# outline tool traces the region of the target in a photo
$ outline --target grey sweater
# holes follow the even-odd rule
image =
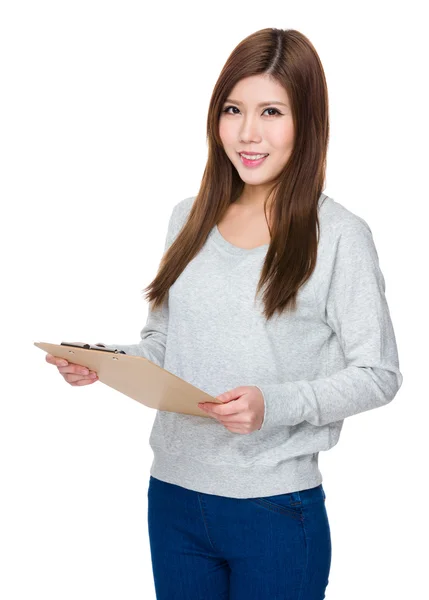
[[[124,350],[128,354],[143,356],[213,396],[239,386],[255,385],[261,390],[266,405],[262,428],[249,434],[232,433],[214,418],[157,411],[149,441],[154,457],[150,472],[156,478],[196,491],[237,498],[267,496],[318,487],[323,478],[318,466],[318,452],[331,449],[338,442],[344,418],[385,405],[394,398],[402,383],[394,331],[385,295],[385,285],[371,231],[366,221],[326,195],[321,193],[318,205],[320,225],[317,265],[311,277],[298,291],[298,311],[290,315],[274,316],[268,323],[263,316],[261,293],[254,304],[255,291],[268,244],[251,249],[237,247],[225,239],[215,225],[203,247],[171,287],[164,308],[149,312],[139,343],[128,345],[110,344],[105,346]],[[183,226],[195,197],[177,202],[170,217],[165,248],[169,247]]]

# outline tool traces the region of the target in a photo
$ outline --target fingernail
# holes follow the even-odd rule
[[[58,361],[57,365],[60,366],[67,366],[68,364],[68,362],[64,360],[60,361]]]

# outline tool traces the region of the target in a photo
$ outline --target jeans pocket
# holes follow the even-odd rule
[[[304,519],[302,507],[302,504],[299,498],[299,492],[295,492],[293,493],[289,493],[277,495],[254,498],[250,498],[249,500],[269,511],[276,513],[280,513],[301,521]]]

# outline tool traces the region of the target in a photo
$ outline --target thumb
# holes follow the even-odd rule
[[[236,399],[240,397],[245,393],[246,393],[246,389],[242,386],[236,388],[234,388],[223,393],[215,397],[218,399],[222,401],[223,402],[228,402]]]

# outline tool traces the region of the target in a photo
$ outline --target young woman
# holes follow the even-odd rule
[[[336,445],[345,418],[384,405],[393,399],[402,383],[394,332],[385,295],[385,284],[370,228],[366,221],[323,193],[329,130],[327,87],[321,61],[309,40],[298,31],[266,28],[247,37],[232,52],[220,74],[210,101],[207,126],[208,158],[199,193],[176,203],[169,222],[165,250],[157,275],[148,288],[149,314],[138,344],[105,346],[145,357],[219,399],[223,404],[204,403],[200,417],[158,410],[149,441],[154,454],[148,490],[148,527],[157,599],[314,600],[324,599],[331,563],[331,540],[318,454]],[[88,382],[71,365],[58,368],[73,386]]]

